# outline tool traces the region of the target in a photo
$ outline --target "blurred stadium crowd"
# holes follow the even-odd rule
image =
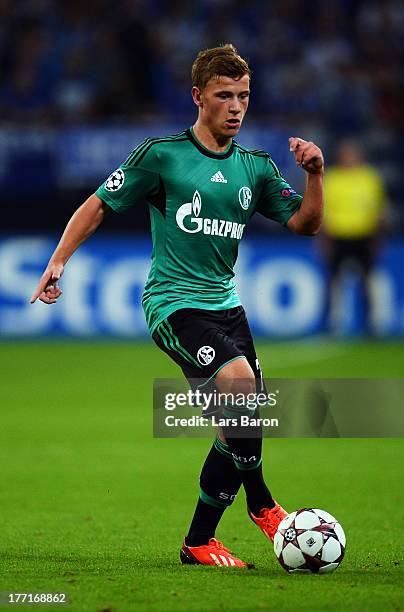
[[[403,91],[398,89],[403,82],[402,68],[404,57],[404,4],[400,1],[315,0],[304,5],[298,0],[276,0],[271,2],[236,0],[129,0],[118,2],[107,0],[28,0],[22,1],[0,0],[0,97],[2,122],[36,122],[43,124],[82,122],[95,122],[106,119],[140,120],[151,115],[172,118],[192,116],[193,110],[189,95],[190,79],[190,62],[198,50],[224,42],[234,42],[242,54],[249,58],[253,70],[254,86],[251,113],[280,121],[304,114],[306,120],[320,121],[335,131],[350,132],[376,124],[388,128],[402,126]]]
[[[192,61],[198,50],[231,41],[250,62],[254,75],[249,115],[239,140],[248,146],[267,148],[299,190],[302,186],[289,161],[278,157],[289,134],[296,133],[321,144],[328,164],[334,163],[337,139],[346,136],[360,140],[366,160],[379,168],[387,187],[393,221],[390,225],[394,232],[403,232],[402,198],[404,178],[401,168],[404,94],[402,66],[404,62],[404,3],[400,0],[314,0],[303,5],[297,0],[198,0],[121,0],[0,0],[0,159],[0,186],[7,200],[5,229],[21,228],[20,206],[24,206],[24,229],[61,226],[72,210],[72,200],[79,202],[138,141],[125,143],[122,136],[135,126],[144,132],[141,137],[176,132],[191,124],[196,115],[190,94]],[[110,129],[121,129],[121,152],[111,161],[106,158]],[[90,160],[88,154],[77,160],[81,145],[92,150],[92,161],[99,160],[98,171],[83,179]],[[74,169],[72,179],[62,184],[60,171],[70,164]],[[89,132],[92,128],[103,139],[89,145]],[[148,231],[147,213],[136,225],[142,231]],[[52,140],[57,133],[63,145],[64,158],[60,164],[61,147]],[[29,201],[39,197],[42,206],[34,211]],[[267,142],[272,132],[278,131],[278,140]],[[18,178],[22,172],[27,179],[22,184]],[[41,218],[51,207],[53,215]],[[120,228],[120,221],[114,221],[112,227]],[[59,204],[55,211],[53,201],[57,197]],[[83,130],[80,142],[76,130]]]

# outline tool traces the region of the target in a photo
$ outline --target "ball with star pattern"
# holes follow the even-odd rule
[[[304,572],[309,573],[330,573],[338,567],[342,561],[345,553],[346,539],[342,526],[333,516],[324,510],[304,508],[288,514],[280,523],[274,538],[274,550],[277,558],[284,569],[290,573]]]

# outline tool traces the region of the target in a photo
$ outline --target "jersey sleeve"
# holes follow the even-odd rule
[[[116,212],[124,212],[131,207],[147,200],[149,201],[158,193],[160,184],[158,159],[153,147],[146,140],[135,149],[123,164],[118,167],[95,192],[98,197]]]
[[[264,217],[269,218],[285,226],[290,218],[299,208],[303,198],[288,184],[271,158],[268,157],[266,161],[267,165],[265,171],[263,188],[256,206],[256,211],[262,214]]]

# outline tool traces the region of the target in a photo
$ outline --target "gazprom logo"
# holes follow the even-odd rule
[[[188,233],[195,233],[201,231],[203,222],[203,218],[199,218],[202,203],[201,201],[201,197],[198,191],[196,190],[193,196],[192,203],[191,202],[183,204],[178,210],[176,216],[176,220],[179,227],[184,231]],[[184,218],[190,216],[188,215],[193,215],[189,221],[193,224],[193,228],[189,229],[184,225]]]
[[[187,233],[196,233],[201,231],[205,234],[231,238],[240,240],[242,236],[245,225],[230,221],[221,219],[213,219],[200,217],[202,206],[202,201],[200,193],[196,190],[193,196],[192,201],[181,205],[177,211],[176,216],[176,220],[177,224],[181,230]],[[188,227],[183,223],[186,218]]]

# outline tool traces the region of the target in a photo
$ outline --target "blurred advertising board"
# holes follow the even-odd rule
[[[11,237],[0,238],[0,333],[1,337],[36,337],[57,335],[79,337],[116,336],[136,338],[148,336],[140,301],[144,283],[149,270],[151,246],[149,239],[135,237],[94,237],[73,256],[66,268],[61,284],[64,294],[57,305],[49,306],[39,303],[31,306],[28,301],[56,243],[53,237]],[[326,276],[315,239],[289,237],[281,239],[270,237],[244,241],[241,246],[237,266],[239,294],[247,312],[252,330],[256,335],[280,338],[307,336],[323,332],[325,319]],[[385,248],[372,281],[372,290],[374,297],[373,319],[375,332],[381,336],[404,335],[404,241],[396,241]],[[341,299],[341,330],[344,335],[355,335],[361,330],[363,321],[360,294],[354,276],[344,281]]]

